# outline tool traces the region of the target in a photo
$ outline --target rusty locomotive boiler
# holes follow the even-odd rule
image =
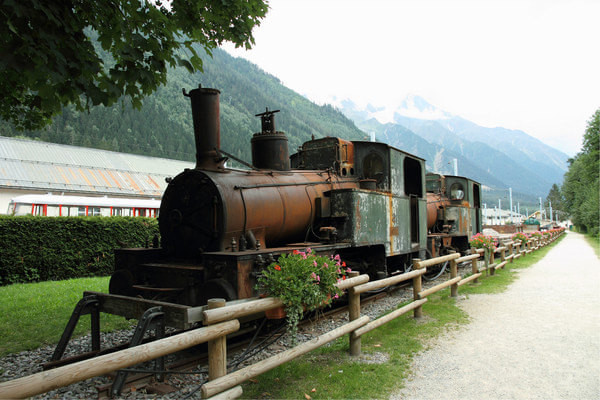
[[[249,169],[231,169],[224,164],[227,158],[220,149],[219,90],[199,88],[184,94],[191,99],[196,145],[196,167],[184,171],[170,181],[162,199],[159,220],[161,243],[155,248],[119,249],[115,251],[115,270],[110,282],[110,294],[165,301],[194,306],[206,304],[207,299],[218,297],[232,300],[253,297],[256,275],[281,254],[308,247],[321,254],[339,254],[353,270],[367,273],[374,279],[403,271],[413,258],[426,256],[427,232],[427,200],[425,188],[425,161],[420,158],[382,143],[346,140],[330,137],[311,140],[303,144],[297,153],[289,157],[285,134],[276,130],[274,111],[261,112],[262,130],[251,138],[252,164]]]
[[[426,178],[427,200],[427,218],[428,236],[427,240],[428,256],[435,257],[448,254],[452,251],[464,253],[469,249],[469,238],[482,230],[481,211],[481,187],[479,183],[466,177],[427,173]]]

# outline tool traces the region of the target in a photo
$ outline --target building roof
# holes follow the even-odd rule
[[[137,155],[29,140],[4,137],[0,136],[0,188],[40,190],[97,194],[107,194],[152,197],[161,197],[166,187],[165,178],[175,176],[186,168],[193,168],[194,164],[189,162]]]

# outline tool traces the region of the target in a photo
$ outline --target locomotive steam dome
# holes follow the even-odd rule
[[[281,110],[270,111],[267,107],[266,112],[255,115],[261,117],[262,132],[254,134],[251,140],[252,152],[252,163],[254,167],[261,169],[270,169],[282,171],[286,171],[290,170],[290,163],[288,145],[288,140],[284,133],[276,131],[275,122],[275,114]]]

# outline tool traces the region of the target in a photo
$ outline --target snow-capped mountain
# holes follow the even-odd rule
[[[485,185],[499,189],[512,188],[532,195],[545,197],[553,183],[561,183],[567,168],[568,156],[519,130],[511,130],[499,127],[493,128],[484,127],[435,107],[419,96],[411,95],[398,102],[398,106],[386,107],[369,104],[360,106],[349,100],[337,101],[335,105],[360,128],[368,132],[374,132],[377,138],[394,146],[414,153],[426,159],[429,170],[445,173],[452,173],[450,162],[454,157],[459,160],[459,174],[472,177]]]

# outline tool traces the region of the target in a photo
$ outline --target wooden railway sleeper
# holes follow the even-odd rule
[[[139,320],[129,345],[129,348],[142,344],[146,332],[150,330],[154,329],[156,339],[162,339],[165,335],[165,322],[164,313],[161,306],[148,308]],[[111,388],[111,397],[119,396],[130,370],[124,369],[118,371]],[[154,362],[154,367],[156,372],[157,380],[162,382],[164,380],[165,360],[165,356],[157,358]]]
[[[57,361],[61,359],[71,338],[74,330],[79,320],[82,315],[91,314],[91,333],[92,351],[100,351],[100,341],[99,300],[97,296],[93,295],[89,295],[84,297],[77,303],[53,354],[50,361]]]

